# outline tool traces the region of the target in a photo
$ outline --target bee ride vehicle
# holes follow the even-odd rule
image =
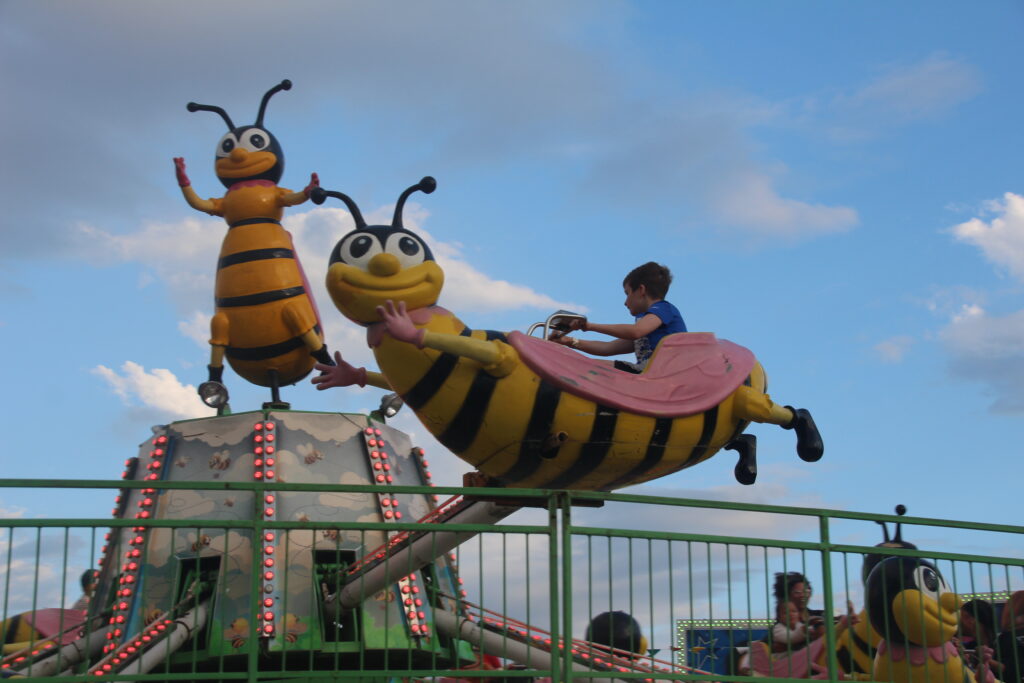
[[[321,388],[369,384],[397,392],[430,432],[446,447],[494,483],[510,487],[608,491],[661,477],[702,462],[722,447],[738,450],[737,480],[748,485],[756,479],[755,436],[742,433],[751,421],[771,423],[796,431],[798,456],[807,461],[817,461],[823,454],[823,442],[808,410],[777,406],[766,393],[766,373],[748,349],[705,332],[668,335],[660,343],[643,374],[625,373],[564,347],[522,334],[470,329],[452,313],[437,305],[445,277],[425,241],[402,225],[403,203],[414,191],[433,192],[437,182],[427,176],[399,196],[392,225],[367,225],[354,201],[342,193],[313,188],[310,197],[318,204],[333,196],[344,201],[351,213],[357,229],[341,238],[331,254],[326,286],[339,312],[366,329],[380,372],[353,367],[336,355],[336,365],[312,380]]]

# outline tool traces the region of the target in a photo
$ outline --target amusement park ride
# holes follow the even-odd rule
[[[373,672],[391,664],[467,666],[483,653],[539,663],[554,645],[536,641],[534,628],[494,616],[470,618],[451,550],[467,539],[466,532],[444,532],[445,524],[496,523],[519,508],[485,500],[392,492],[391,487],[430,485],[428,462],[407,435],[386,424],[387,409],[364,415],[303,412],[281,401],[279,390],[319,369],[318,388],[369,384],[394,392],[444,446],[479,470],[477,485],[609,491],[668,475],[699,463],[723,448],[739,451],[736,479],[747,485],[756,479],[755,438],[743,432],[752,421],[795,430],[799,458],[816,462],[824,449],[809,411],[776,405],[766,393],[766,374],[749,350],[708,333],[672,334],[661,343],[644,374],[631,375],[529,334],[471,329],[438,303],[445,275],[423,239],[402,225],[403,206],[413,191],[434,192],[435,181],[428,177],[401,193],[391,225],[367,225],[354,200],[339,192],[321,190],[315,174],[300,193],[277,186],[285,167],[281,146],[262,122],[271,96],[292,86],[284,80],[264,95],[254,125],[237,127],[221,107],[190,103],[187,110],[216,112],[229,128],[216,147],[215,173],[228,190],[221,198],[201,199],[192,188],[182,158],[175,159],[177,179],[188,204],[229,224],[218,260],[209,372],[199,394],[219,415],[159,426],[125,467],[123,478],[137,484],[122,490],[104,551],[96,590],[86,614],[61,614],[61,633],[46,632],[37,617],[35,637],[50,639],[31,651],[15,651],[0,662],[3,675],[144,674],[161,665],[164,671],[242,671],[304,657],[316,671],[341,665]],[[361,369],[328,355],[315,302],[289,234],[280,225],[284,207],[330,198],[343,200],[357,225],[331,252],[327,289],[340,314],[365,328],[380,371]],[[654,672],[656,667],[632,653],[606,649],[603,658],[586,655],[601,644],[582,642],[567,646],[580,672]],[[244,380],[271,389],[271,400],[258,411],[232,414],[227,408],[224,361]],[[274,488],[283,484],[366,485],[368,493],[299,491]],[[160,527],[161,520],[223,521],[224,528]],[[387,523],[429,521],[429,533],[387,531]],[[382,529],[347,531],[343,525],[357,521],[382,523]],[[234,481],[256,485],[243,491],[209,486]],[[160,488],[167,482],[202,484],[198,489]],[[273,527],[279,521],[309,523],[310,529]],[[545,332],[567,318],[559,312],[544,325]]]

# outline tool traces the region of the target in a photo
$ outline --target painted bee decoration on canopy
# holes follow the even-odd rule
[[[238,374],[253,384],[272,388],[272,401],[279,403],[278,387],[296,382],[308,375],[316,361],[330,363],[321,328],[318,312],[289,233],[280,225],[284,208],[305,202],[319,180],[314,172],[306,189],[296,193],[277,185],[284,171],[284,156],[279,142],[262,124],[267,105],[274,93],[292,88],[286,79],[265,93],[254,125],[236,127],[223,108],[191,102],[186,106],[190,112],[207,111],[220,115],[229,130],[218,143],[215,153],[215,173],[228,192],[221,198],[201,199],[191,187],[183,158],[174,158],[178,182],[187,204],[200,211],[224,218],[229,227],[220,251],[215,288],[215,313],[211,322],[211,351],[208,381],[200,386],[200,395],[209,406],[222,407],[228,399],[222,383],[224,358]]]
[[[345,202],[357,228],[340,239],[331,256],[326,287],[340,313],[364,327],[381,372],[352,367],[336,353],[337,366],[317,365],[325,373],[312,379],[319,388],[368,384],[396,392],[411,407],[428,430],[446,447],[496,483],[515,487],[611,490],[667,475],[705,460],[723,446],[740,450],[744,484],[753,482],[755,437],[740,434],[750,421],[771,423],[797,430],[799,456],[808,461],[820,459],[824,447],[809,412],[775,405],[765,393],[765,373],[748,350],[707,333],[669,335],[662,341],[643,376],[621,372],[560,345],[522,334],[470,329],[452,313],[436,305],[445,279],[426,242],[402,224],[402,210],[412,192],[433,193],[437,182],[427,176],[400,195],[391,225],[368,226],[354,201],[342,193],[313,188],[311,198],[318,204],[331,196]],[[683,365],[715,379],[715,384],[693,401],[689,385],[682,401],[670,398],[680,385],[654,387],[664,401],[635,400],[629,393],[657,380],[667,362],[671,374],[678,345],[690,354]]]

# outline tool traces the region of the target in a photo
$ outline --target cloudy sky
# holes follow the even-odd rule
[[[744,489],[732,479],[732,453],[655,483],[657,492],[887,513],[902,501],[913,515],[996,522],[1017,521],[1024,407],[1024,216],[1019,71],[1024,10],[1019,2],[721,2],[535,1],[121,3],[11,0],[0,4],[0,189],[6,209],[0,264],[0,337],[7,360],[4,477],[115,478],[154,424],[207,414],[193,390],[205,378],[215,261],[225,224],[187,207],[177,188],[171,158],[185,156],[194,187],[203,198],[223,195],[210,163],[224,127],[217,115],[185,111],[189,100],[223,106],[238,124],[252,122],[262,93],[285,77],[295,88],[272,98],[265,120],[288,156],[282,186],[301,189],[315,171],[325,187],[351,194],[371,222],[388,220],[399,192],[429,173],[439,181],[433,196],[415,195],[405,221],[428,239],[448,277],[441,302],[473,326],[520,331],[560,306],[584,311],[596,322],[625,322],[620,279],[632,267],[653,258],[671,266],[676,277],[670,296],[694,331],[707,330],[751,348],[768,371],[775,400],[812,410],[827,445],[823,461],[809,465],[797,460],[792,432],[758,426],[760,483]],[[293,208],[286,216],[325,319],[328,345],[358,364],[373,364],[360,329],[341,319],[321,286],[330,250],[352,222],[337,203]],[[110,508],[108,491],[52,497],[4,489],[0,505],[4,515],[103,516]],[[381,391],[351,389],[320,393],[304,382],[283,392],[296,409],[363,412],[376,407]],[[226,372],[235,411],[256,409],[267,395]],[[457,485],[466,466],[438,452],[433,467],[438,483]],[[405,412],[397,422],[431,453],[440,450]]]

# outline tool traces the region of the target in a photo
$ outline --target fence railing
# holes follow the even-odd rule
[[[926,559],[951,592],[964,597],[983,596],[998,609],[1011,593],[1024,589],[1023,526],[639,495],[582,492],[390,486],[387,495],[426,493],[457,497],[458,505],[496,505],[506,511],[481,523],[440,515],[433,524],[356,515],[344,522],[311,522],[300,512],[265,521],[264,484],[247,482],[159,482],[150,518],[78,519],[0,518],[0,615],[4,620],[6,672],[68,680],[290,680],[423,678],[741,680],[752,674],[771,679],[855,677],[871,681],[871,671],[851,672],[854,634],[848,614],[863,617],[866,594],[862,572],[865,555],[905,558],[901,566]],[[804,589],[783,588],[784,597],[820,610],[823,626],[820,642],[803,646],[774,638],[777,574],[802,577]],[[147,488],[148,482],[0,480],[0,489],[37,489],[43,497],[68,489],[130,490]],[[341,495],[374,493],[375,487],[274,483],[274,492],[318,493],[326,506]],[[237,505],[252,505],[251,519],[223,519],[200,504],[206,492],[237,496]],[[70,610],[82,594],[78,579],[89,568],[101,570],[83,622]],[[161,500],[171,491],[196,491],[197,508],[164,516]],[[877,523],[902,524],[902,537],[919,548],[876,548],[883,535]],[[920,577],[911,572],[898,589],[909,588]],[[924,602],[903,611],[925,613]],[[591,622],[601,613],[626,614]],[[421,550],[406,552],[415,536]],[[272,555],[262,540],[274,538]]]

